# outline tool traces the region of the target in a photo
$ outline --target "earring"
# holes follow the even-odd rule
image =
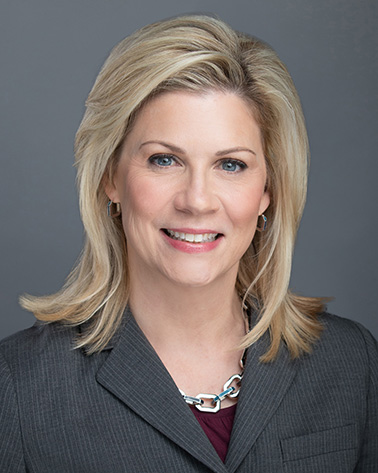
[[[259,220],[261,217],[262,221],[261,225],[258,224],[256,228],[257,231],[262,232],[266,230],[267,226],[267,219],[265,215],[263,214],[259,216]]]
[[[121,214],[121,210],[120,203],[118,202],[112,202],[110,199],[107,205],[107,213],[108,217],[114,218],[119,216]]]

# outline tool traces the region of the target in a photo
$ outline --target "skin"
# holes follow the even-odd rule
[[[228,377],[238,371],[239,351],[232,350],[245,332],[240,310],[240,302],[234,288],[240,259],[249,246],[256,230],[257,219],[269,206],[269,195],[265,188],[266,180],[266,168],[259,128],[247,103],[234,94],[215,91],[202,94],[183,92],[171,92],[160,95],[151,101],[139,112],[133,128],[125,140],[113,180],[106,182],[105,189],[110,200],[121,203],[123,228],[126,236],[131,280],[131,293],[130,304],[136,319],[178,385],[189,394],[218,391]],[[214,233],[218,235],[216,241],[197,244],[172,240],[166,233],[166,229],[177,230],[189,233]],[[208,362],[199,368],[198,363],[205,355]]]

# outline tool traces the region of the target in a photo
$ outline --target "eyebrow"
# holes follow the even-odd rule
[[[151,141],[147,141],[141,144],[139,149],[146,145],[153,144],[159,144],[167,148],[176,153],[186,154],[184,153],[186,152],[182,149],[176,146],[162,141],[156,140],[149,140]]]
[[[167,148],[176,153],[186,154],[184,150],[174,145],[158,140],[151,140],[145,142],[140,145],[140,149],[141,148],[146,145],[153,144],[159,144]],[[256,152],[248,148],[244,147],[235,147],[223,150],[222,150],[215,152],[216,156],[223,156],[231,153],[238,152],[248,152],[254,155],[255,156],[257,156]]]
[[[219,151],[215,154],[218,156],[221,156],[236,152],[248,152],[256,156],[256,152],[248,148],[242,147],[233,147],[235,148],[231,148],[224,150]]]

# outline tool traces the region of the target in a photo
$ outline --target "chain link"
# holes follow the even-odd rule
[[[206,412],[215,413],[219,411],[221,407],[221,402],[228,397],[231,398],[235,398],[239,395],[241,383],[243,376],[243,371],[242,373],[233,375],[227,380],[223,387],[223,391],[219,395],[205,393],[201,393],[196,396],[187,396],[180,388],[179,390],[184,400],[187,404],[195,406],[199,411]],[[210,405],[205,405],[205,400],[210,401]],[[230,386],[233,384],[234,382],[234,386]]]

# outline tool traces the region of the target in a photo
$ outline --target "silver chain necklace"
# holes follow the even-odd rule
[[[196,396],[187,396],[180,388],[179,390],[184,400],[187,404],[195,406],[199,410],[203,412],[215,413],[219,411],[221,407],[221,402],[228,397],[229,398],[234,398],[238,397],[244,372],[244,361],[246,352],[245,349],[239,362],[242,371],[238,374],[235,374],[230,377],[223,386],[222,392],[217,395],[215,394],[201,393]],[[206,400],[211,402],[205,405]]]

